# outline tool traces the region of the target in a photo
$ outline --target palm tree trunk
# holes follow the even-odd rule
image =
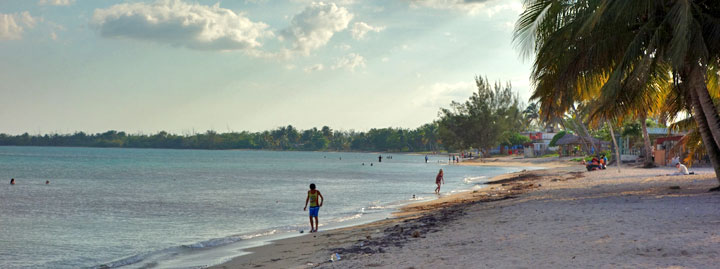
[[[582,147],[584,152],[585,150],[585,154],[588,155],[590,154],[590,147],[585,139],[584,135],[581,131],[580,125],[582,125],[575,119],[571,122],[575,127],[576,132],[582,143]]]
[[[596,146],[588,130],[585,125],[582,121],[581,119],[578,119],[580,127],[584,133],[583,137],[591,147],[591,148],[588,149],[588,154],[597,154],[598,149],[599,150]],[[593,151],[595,152],[590,152]]]
[[[586,139],[590,142],[589,143],[592,147],[592,151],[594,151],[590,154],[594,154],[597,155],[599,148],[597,147],[596,146],[588,130],[585,125],[586,124],[581,124],[581,126],[586,135]]]
[[[646,122],[647,118],[645,114],[644,114],[640,117],[643,135],[645,156],[644,165],[645,168],[650,168],[655,167],[654,162],[652,158],[652,148],[651,144],[647,130],[647,126]]]
[[[620,169],[621,158],[619,148],[615,137],[613,128],[611,123],[609,122],[611,121],[607,121],[607,126],[608,124],[609,129],[612,139],[615,149],[618,172],[619,173],[621,172]]]
[[[695,90],[698,105],[700,106],[707,121],[709,130],[717,147],[720,147],[720,115],[718,115],[718,111],[714,104],[712,99],[708,91],[704,73],[701,72],[700,68],[695,68],[691,74],[690,83],[691,90]]]
[[[720,148],[715,144],[706,118],[700,105],[700,101],[697,95],[697,91],[689,90],[692,103],[693,116],[698,126],[698,130],[701,135],[702,140],[714,169],[718,180],[720,183]],[[720,191],[720,186],[711,189],[710,191]]]
[[[574,105],[572,106],[575,116],[575,120],[580,127],[584,134],[579,134],[580,138],[590,145],[594,151],[595,151],[599,150],[596,148],[591,136],[590,136],[589,132],[585,126],[585,125],[580,117],[578,112]],[[587,152],[589,155],[595,153],[597,152],[591,152],[591,148],[587,148]]]

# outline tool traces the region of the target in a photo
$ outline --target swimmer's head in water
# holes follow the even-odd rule
[[[313,190],[317,189],[316,188],[315,184],[313,183],[310,184],[310,189]]]

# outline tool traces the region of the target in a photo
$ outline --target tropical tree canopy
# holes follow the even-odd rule
[[[563,0],[527,0],[515,30],[515,40],[523,55],[535,57],[532,78],[535,88],[532,98],[540,102],[541,116],[547,118],[553,115],[562,115],[579,102],[592,100],[593,110],[591,119],[596,122],[614,119],[621,121],[625,117],[644,118],[662,106],[661,100],[670,99],[676,109],[686,109],[692,112],[717,175],[720,176],[720,118],[712,97],[718,95],[718,72],[720,65],[720,6],[717,1],[707,0]]]
[[[491,85],[486,78],[476,77],[477,92],[473,93],[468,100],[462,103],[453,101],[448,109],[442,108],[440,112],[439,127],[439,134],[444,145],[456,149],[477,148],[485,151],[502,143],[502,134],[521,131],[523,118],[518,94],[512,91],[512,87],[509,82],[504,86],[499,83]]]

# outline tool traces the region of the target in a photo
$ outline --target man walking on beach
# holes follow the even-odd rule
[[[311,230],[310,232],[317,232],[319,227],[318,220],[318,216],[319,208],[323,205],[324,198],[320,192],[316,188],[315,184],[312,183],[308,192],[305,205],[304,211],[307,211],[308,202],[310,203],[309,220],[310,220]],[[313,216],[315,221],[313,224]],[[320,198],[318,201],[318,197]]]

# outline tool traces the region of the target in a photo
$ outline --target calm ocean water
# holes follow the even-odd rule
[[[518,170],[514,168],[476,167],[447,165],[447,156],[431,156],[429,164],[424,162],[424,155],[384,154],[383,163],[376,162],[378,154],[356,153],[126,149],[33,147],[0,147],[0,221],[0,268],[70,268],[106,266],[111,267],[189,267],[221,262],[238,252],[212,252],[229,245],[241,245],[254,239],[285,234],[297,235],[299,230],[308,230],[307,213],[302,211],[309,183],[315,183],[327,201],[320,211],[321,230],[357,222],[383,218],[397,206],[410,202],[414,193],[420,200],[433,199],[434,181],[438,169],[444,169],[446,184],[441,191],[445,194],[474,188],[492,176]],[[16,185],[9,185],[10,178],[16,178]]]

